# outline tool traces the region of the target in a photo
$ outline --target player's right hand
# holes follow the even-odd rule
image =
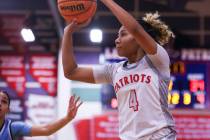
[[[64,29],[64,33],[72,33],[80,29],[81,28],[85,27],[90,23],[92,19],[90,19],[85,22],[81,24],[78,24],[76,19],[72,19],[74,20],[68,24]]]
[[[78,25],[77,24],[76,19],[75,19],[67,25],[64,29],[64,34],[68,33],[66,34],[71,33],[72,33],[76,31]]]

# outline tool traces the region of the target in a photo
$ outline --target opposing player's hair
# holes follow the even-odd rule
[[[8,99],[8,104],[10,107],[10,100],[11,100],[9,95],[7,91],[3,90],[0,90],[0,92],[6,95]]]
[[[148,34],[157,42],[162,45],[163,45],[169,42],[169,41],[171,37],[175,38],[175,35],[174,34],[164,22],[159,19],[160,16],[158,12],[154,13],[146,13],[144,17],[142,19],[138,20],[139,22],[143,27]]]

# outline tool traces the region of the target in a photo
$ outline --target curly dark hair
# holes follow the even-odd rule
[[[169,41],[172,36],[174,39],[175,35],[174,34],[164,22],[159,19],[160,16],[158,12],[154,13],[146,13],[144,17],[142,19],[138,20],[139,22],[148,34],[157,42],[162,45],[163,45],[169,42]]]

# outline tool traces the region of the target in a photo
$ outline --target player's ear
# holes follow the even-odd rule
[[[10,111],[10,107],[9,104],[6,112],[7,115]]]

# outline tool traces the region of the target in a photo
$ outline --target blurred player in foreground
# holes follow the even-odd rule
[[[127,60],[123,62],[111,64],[106,64],[98,68],[92,67],[88,68],[80,67],[76,63],[73,52],[72,35],[75,30],[82,26],[77,24],[75,20],[64,29],[64,34],[62,42],[62,53],[63,65],[65,77],[69,79],[91,83],[111,83],[113,86],[117,96],[119,116],[119,137],[123,140],[176,140],[176,133],[174,128],[175,124],[173,119],[168,109],[167,98],[168,90],[168,86],[170,79],[170,71],[169,67],[170,61],[169,57],[166,51],[162,46],[168,43],[169,39],[174,36],[172,32],[165,23],[159,20],[159,16],[158,13],[153,14],[149,13],[139,21],[135,20],[129,13],[112,0],[100,0],[103,4],[109,8],[122,25],[119,30],[117,39],[115,41],[117,51],[119,55],[127,58]]]
[[[71,96],[69,102],[68,108],[66,116],[52,123],[40,126],[31,126],[23,122],[18,122],[20,121],[14,122],[13,122],[10,120],[5,118],[6,115],[9,111],[10,102],[10,98],[7,92],[5,91],[0,91],[0,140],[14,140],[19,137],[28,136],[48,136],[54,133],[63,127],[73,119],[76,115],[77,111],[82,102],[78,100],[80,99],[79,97]]]

